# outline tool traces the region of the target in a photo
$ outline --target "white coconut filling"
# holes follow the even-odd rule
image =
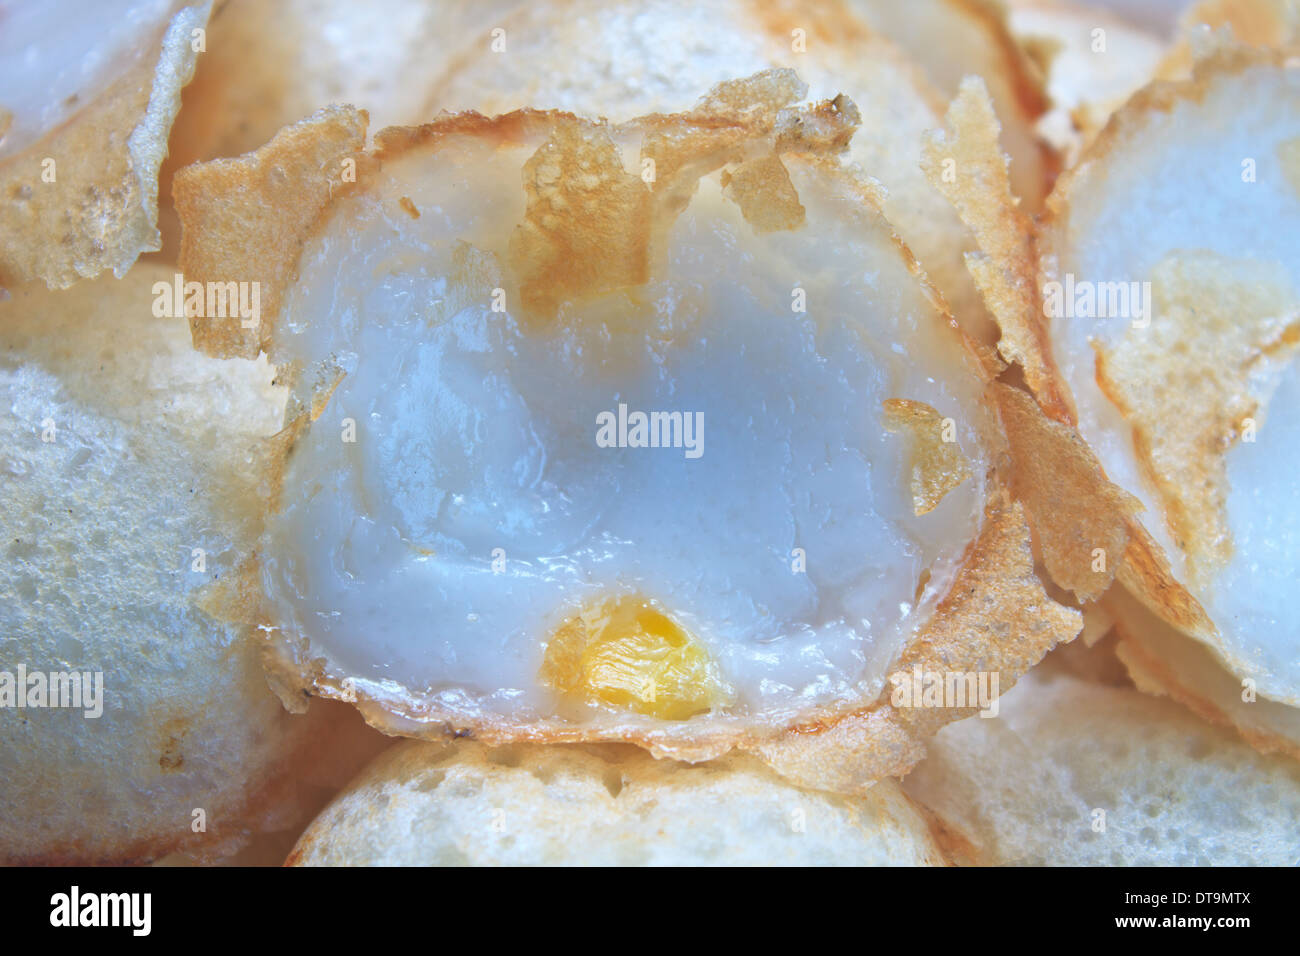
[[[1157,265],[1169,255],[1205,250],[1227,257],[1279,265],[1295,291],[1300,289],[1300,191],[1289,179],[1278,148],[1300,136],[1300,70],[1253,69],[1212,86],[1202,103],[1179,101],[1169,112],[1148,112],[1145,133],[1120,143],[1070,198],[1070,230],[1057,241],[1069,244],[1070,255],[1059,263],[1059,280],[1072,273],[1076,285],[1089,282],[1096,292],[1105,283],[1149,282]],[[1297,617],[1289,599],[1297,575],[1294,495],[1295,443],[1278,436],[1294,425],[1295,394],[1293,381],[1273,396],[1267,434],[1261,430],[1258,444],[1242,443],[1228,452],[1230,494],[1226,508],[1233,537],[1233,557],[1199,598],[1227,639],[1266,673],[1286,674],[1292,687],[1299,676]],[[1052,315],[1054,356],[1075,397],[1080,432],[1097,453],[1110,479],[1142,500],[1144,524],[1169,557],[1175,575],[1186,581],[1186,561],[1171,537],[1158,494],[1138,465],[1130,426],[1097,385],[1093,339],[1113,348],[1140,316],[1132,309],[1125,316]],[[1152,150],[1151,142],[1177,142],[1183,145]],[[1232,115],[1231,126],[1205,119]]]
[[[65,122],[142,55],[159,56],[160,49],[147,48],[144,41],[167,20],[172,6],[170,0],[62,0],[56,3],[25,0],[0,0],[0,110],[13,114],[8,131],[0,135],[0,158],[16,153]]]
[[[901,646],[948,584],[982,514],[984,458],[971,419],[979,385],[958,342],[943,329],[888,236],[865,226],[807,170],[791,166],[809,221],[801,230],[756,236],[712,175],[672,229],[666,265],[647,286],[566,308],[557,324],[539,329],[490,306],[489,291],[499,283],[508,303],[519,301],[509,276],[464,284],[466,257],[491,272],[524,208],[517,172],[526,154],[472,147],[387,164],[380,185],[352,199],[309,245],[287,307],[281,360],[335,358],[348,372],[289,460],[282,501],[264,542],[264,583],[284,630],[309,637],[337,675],[400,685],[415,694],[522,718],[555,714],[558,700],[537,678],[549,635],[585,604],[624,594],[647,597],[701,641],[733,694],[730,710],[778,719],[878,690]],[[891,397],[923,401],[954,420],[958,442],[976,472],[924,517],[912,514],[906,437],[881,428],[881,402]],[[676,412],[704,423],[697,447],[600,447],[599,415],[632,412]],[[396,204],[408,196],[422,215],[413,221]],[[807,312],[792,311],[796,286],[807,299]],[[915,598],[925,570],[932,574],[919,609]],[[343,441],[350,420],[356,442]]]
[[[1292,361],[1270,399],[1254,442],[1240,442],[1227,453],[1229,490],[1227,508],[1235,552],[1234,559],[1219,573],[1207,598],[1207,610],[1223,630],[1241,636],[1248,642],[1245,649],[1261,671],[1255,675],[1262,694],[1276,693],[1281,684],[1295,688],[1300,682],[1300,606],[1293,600],[1300,573],[1296,563],[1300,557],[1300,414],[1300,368]]]

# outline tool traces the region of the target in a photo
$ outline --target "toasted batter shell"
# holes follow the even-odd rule
[[[944,418],[936,409],[922,402],[906,399],[887,399],[883,404],[883,423],[888,431],[907,434],[911,445],[910,457],[911,487],[914,514],[919,516],[933,511],[948,492],[972,476],[970,464],[955,442],[944,442],[943,433]]]
[[[1264,399],[1252,382],[1262,365],[1284,365],[1300,348],[1300,306],[1280,264],[1230,259],[1207,253],[1188,253],[1177,261],[1163,260],[1154,273],[1156,308],[1151,328],[1139,335],[1130,329],[1123,340],[1108,348],[1095,342],[1097,384],[1131,424],[1134,446],[1150,481],[1157,488],[1171,535],[1186,557],[1186,578],[1198,590],[1230,559],[1233,548],[1226,510],[1228,483],[1225,453],[1240,437],[1244,420],[1257,414]],[[1196,422],[1194,433],[1186,425]]]
[[[191,31],[206,24],[211,2],[206,0],[186,6],[175,2],[172,19],[151,39],[149,49],[162,48],[159,56],[141,58],[81,110],[72,120],[22,151],[0,162],[0,289],[39,278],[56,290],[110,268],[120,278],[141,253],[160,248],[158,225],[158,170],[166,153],[168,133],[180,105],[180,91],[193,75],[197,55],[191,45]],[[55,182],[42,182],[43,162],[47,158],[55,160]]]
[[[1058,151],[1064,169],[1074,164],[1083,148],[1102,130],[1109,116],[1135,92],[1154,78],[1167,46],[1161,28],[1139,25],[1131,18],[1091,4],[1058,0],[1010,0],[1010,24],[1013,33],[1047,79],[1047,91],[1052,100],[1052,109],[1040,118],[1036,127],[1040,135]],[[1104,38],[1104,47],[1098,48],[1095,41]]]
[[[1163,79],[1185,79],[1193,73],[1198,54],[1193,39],[1196,31],[1207,27],[1220,33],[1229,30],[1234,41],[1253,47],[1280,49],[1300,43],[1300,6],[1293,0],[1199,0],[1187,8],[1180,17],[1179,24],[1183,34],[1167,53],[1157,74]]]
[[[658,756],[693,761],[708,760],[734,748],[759,752],[784,775],[801,784],[861,790],[883,775],[904,773],[923,754],[921,739],[966,712],[946,709],[899,713],[888,704],[888,694],[860,712],[819,713],[790,733],[757,732],[734,720],[703,728],[689,721],[602,728],[551,721],[526,723],[455,711],[333,675],[305,636],[280,634],[268,644],[267,672],[288,706],[310,694],[354,702],[369,722],[388,733],[428,737],[468,733],[491,745],[522,741],[558,743],[610,740],[636,743]],[[1080,630],[1080,614],[1052,602],[1035,576],[1024,509],[1011,502],[994,474],[982,531],[968,550],[954,586],[904,653],[903,662],[943,669],[1005,669],[1002,679],[1007,685],[1058,642],[1071,640]],[[677,116],[649,116],[625,127],[645,133],[645,151],[656,158],[658,178],[650,201],[652,213],[639,220],[661,230],[689,199],[700,176],[723,165],[796,151],[815,161],[846,146],[856,113],[840,99],[801,112],[786,108],[802,87],[789,71],[768,71],[749,80],[720,85],[695,111]],[[181,207],[188,261],[208,262],[207,276],[233,278],[229,257],[244,269],[246,235],[230,235],[229,225],[245,221],[240,204],[261,202],[259,192],[240,185],[252,171],[268,166],[267,150],[275,150],[280,165],[305,170],[310,193],[321,206],[330,199],[316,143],[324,132],[320,120],[295,128],[303,135],[277,139],[230,170],[239,198],[223,216],[195,215],[222,202],[198,192],[224,183],[200,166],[189,170],[186,188],[194,192]],[[559,112],[520,111],[491,119],[472,113],[448,115],[422,127],[382,131],[371,161],[384,162],[420,146],[437,149],[452,135],[471,135],[500,143],[517,143],[542,131],[561,131],[561,144],[582,151],[607,128]],[[282,257],[276,269],[265,273],[275,292],[262,300],[280,302],[311,224],[300,216],[278,245],[258,244]],[[223,603],[233,613],[273,630],[276,626],[252,569],[233,583]],[[568,296],[582,296],[606,289],[606,280],[562,256],[546,256]],[[599,148],[584,171],[593,181],[605,175],[601,163],[623,169],[617,155]],[[919,273],[916,277],[937,307],[936,326],[961,335]],[[843,178],[871,215],[882,216],[872,195]],[[625,217],[585,234],[583,242],[600,243],[609,229],[623,229]],[[299,416],[281,435],[286,451],[307,419]],[[270,480],[272,488],[280,482],[286,461],[279,457]],[[634,263],[644,262],[644,245],[624,249]],[[631,184],[613,175],[614,194],[622,196]],[[555,303],[535,300],[532,310],[544,316]],[[892,239],[916,274],[919,270],[899,240]],[[274,350],[274,324],[266,323],[269,346]],[[636,281],[640,269],[631,269],[620,281]],[[789,198],[778,190],[774,201],[784,208]]]
[[[944,825],[938,832],[947,854],[959,865],[1295,865],[1300,844],[1300,768],[1289,760],[1260,756],[1224,730],[1209,726],[1170,702],[1156,701],[1131,688],[1097,685],[1039,668],[1004,698],[998,720],[967,720],[945,729],[932,744],[932,756],[903,782],[907,794],[930,808]],[[1103,810],[1105,829],[1096,826]]]
[[[360,5],[352,0],[222,0],[213,14],[207,37],[207,49],[184,96],[184,107],[176,123],[167,166],[173,169],[216,158],[238,156],[264,145],[280,130],[328,104],[365,102],[376,129],[395,123],[414,123],[439,113],[442,103],[424,104],[429,92],[467,49],[488,52],[491,28],[505,25],[518,0],[377,0]]]
[[[854,712],[819,715],[776,735],[731,727],[702,732],[683,722],[650,729],[634,726],[615,732],[551,722],[521,725],[424,707],[418,711],[401,698],[358,689],[352,680],[328,674],[325,660],[312,657],[307,638],[285,635],[267,645],[266,664],[273,687],[291,709],[304,708],[308,694],[354,702],[370,724],[389,734],[438,738],[468,734],[493,746],[515,742],[562,743],[617,741],[638,744],[657,756],[693,762],[711,759],[733,749],[755,753],[788,779],[802,786],[860,794],[884,776],[902,776],[925,755],[924,741],[946,723],[975,713],[973,708],[896,708],[887,689],[873,705]],[[997,671],[1002,688],[1009,687],[1058,643],[1072,641],[1082,629],[1082,615],[1051,600],[1036,574],[1024,508],[1002,491],[995,492],[986,510],[985,521],[951,588],[930,618],[903,650],[895,670],[909,672]],[[226,606],[243,614],[257,606],[267,627],[274,626],[254,575],[243,576]]]
[[[322,802],[315,788],[341,785],[384,742],[343,705],[317,701],[304,716],[288,716],[266,686],[259,633],[247,626],[223,627],[206,618],[212,579],[223,582],[235,557],[256,546],[262,511],[261,478],[267,464],[257,442],[276,428],[281,406],[264,367],[210,360],[193,352],[187,329],[175,318],[154,316],[148,304],[155,281],[170,285],[172,267],[140,262],[120,281],[105,275],[53,293],[37,281],[20,287],[0,307],[0,369],[8,414],[1,418],[5,464],[0,522],[6,529],[6,559],[0,563],[0,659],[4,669],[60,667],[103,672],[103,714],[91,719],[74,710],[1,708],[0,865],[118,865],[147,862],[180,850],[199,860],[224,856],[254,834],[301,825]],[[46,445],[31,428],[46,414],[58,423],[58,437]],[[189,547],[199,542],[207,549],[207,571],[195,575]],[[204,809],[206,829],[192,830],[194,808]]]
[[[1116,579],[1147,606],[1167,621],[1186,633],[1196,636],[1210,638],[1217,635],[1217,629],[1199,602],[1174,576],[1167,555],[1142,524],[1134,517],[1129,526],[1130,537],[1123,561],[1116,574]]]
[[[1050,105],[1041,72],[1015,39],[1008,27],[1005,5],[999,0],[918,0],[902,3],[892,0],[851,0],[850,7],[859,12],[869,25],[890,38],[924,67],[932,82],[946,95],[955,96],[965,75],[981,75],[989,85],[1004,127],[1002,144],[1011,156],[1011,177],[1015,192],[1031,212],[1038,212],[1059,166],[1056,155],[1035,133],[1035,123]]]
[[[1006,0],[951,0],[956,8],[964,11],[994,39],[1009,90],[1007,107],[1010,114],[1004,122],[1021,127],[1006,143],[1008,152],[1013,152],[1019,147],[1021,169],[1012,171],[1013,182],[1018,184],[1017,194],[1036,215],[1041,209],[1043,200],[1060,168],[1060,159],[1047,144],[1040,141],[1035,131],[1036,121],[1049,109],[1050,101],[1042,71],[1016,39],[1010,28]]]

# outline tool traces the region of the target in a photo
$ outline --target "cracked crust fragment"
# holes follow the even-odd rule
[[[970,464],[953,438],[946,434],[952,422],[927,403],[904,399],[887,399],[884,403],[884,424],[888,431],[907,435],[911,440],[910,482],[914,514],[920,516],[933,511],[950,491],[973,475]]]
[[[759,232],[797,228],[805,213],[778,153],[791,149],[835,153],[845,149],[858,119],[856,109],[844,96],[803,111],[790,109],[808,90],[791,70],[768,70],[749,79],[721,83],[686,116],[684,128],[676,125],[673,117],[649,117],[641,121],[648,133],[645,153],[652,163],[640,177],[626,170],[609,126],[572,119],[554,122],[548,139],[525,164],[523,173],[528,209],[510,242],[511,264],[520,278],[525,311],[544,318],[556,315],[561,303],[645,283],[664,228],[688,202],[701,175],[729,161],[736,166],[723,174],[724,194],[737,202],[746,218]]]
[[[1007,438],[1008,461],[1005,468],[1013,495],[1025,506],[1038,550],[1052,579],[1082,601],[1093,601],[1109,587],[1130,544],[1131,526],[1141,506],[1136,499],[1107,480],[1095,454],[1071,426],[1049,419],[1026,392],[998,383],[990,389]]]
[[[355,168],[366,143],[367,113],[350,107],[329,107],[279,132],[270,142],[247,156],[193,165],[177,171],[172,192],[182,225],[180,264],[187,281],[203,283],[256,282],[260,290],[260,321],[246,329],[240,316],[217,317],[189,316],[195,346],[209,356],[253,358],[269,349],[285,291],[294,279],[299,254],[314,222],[335,196],[345,193],[360,173]]]
[[[922,67],[931,81],[945,96],[956,96],[965,77],[980,76],[987,85],[1001,121],[1000,142],[1011,158],[1010,176],[1014,193],[1032,213],[1038,213],[1058,167],[1051,149],[1037,136],[1036,123],[1050,105],[1042,73],[1011,33],[1005,3],[1000,0],[912,0],[903,4],[893,0],[850,0],[850,5],[867,24],[895,42]]]
[[[977,77],[965,78],[945,117],[946,129],[933,131],[927,139],[921,163],[933,186],[950,201],[975,238],[980,252],[966,253],[966,264],[984,301],[1002,332],[996,348],[1006,362],[1020,366],[1030,387],[1047,413],[1058,421],[1071,421],[1074,413],[1053,360],[1036,281],[1032,242],[1033,225],[1012,194],[1007,160],[999,145],[999,123],[983,81]]]

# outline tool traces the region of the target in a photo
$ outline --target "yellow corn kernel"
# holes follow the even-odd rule
[[[562,692],[667,720],[683,720],[725,703],[730,695],[701,642],[643,598],[624,597],[591,604],[559,626],[548,643],[540,674],[541,680]]]

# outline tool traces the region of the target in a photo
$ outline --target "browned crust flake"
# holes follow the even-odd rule
[[[933,132],[924,146],[922,165],[933,186],[949,200],[978,243],[980,254],[967,253],[967,267],[1002,333],[997,348],[1006,362],[1019,365],[1044,410],[1057,421],[1073,421],[1073,413],[1060,373],[1056,370],[1036,284],[1031,223],[1012,195],[1007,160],[998,143],[999,124],[987,91],[979,78],[967,78],[946,114],[946,130]]]
[[[270,347],[285,292],[296,275],[298,258],[311,227],[335,196],[346,191],[360,174],[356,167],[365,144],[367,113],[348,107],[330,107],[282,131],[264,147],[244,157],[193,165],[176,172],[173,189],[175,204],[182,223],[180,264],[187,282],[259,282],[261,319],[256,328],[243,328],[241,317],[189,316],[195,346],[210,356],[253,358]]]
[[[1136,499],[1107,480],[1097,458],[1073,427],[1048,418],[1026,392],[999,383],[990,389],[1007,438],[1008,461],[1004,466],[1013,495],[1025,505],[1036,543],[1052,580],[1084,601],[1094,600],[1108,588],[1129,548],[1130,527],[1141,506]]]
[[[1143,525],[1135,517],[1129,524],[1130,537],[1123,561],[1116,574],[1117,580],[1164,620],[1190,635],[1206,638],[1217,637],[1217,629],[1201,605],[1173,575],[1167,556]]]
[[[888,432],[908,434],[911,438],[910,463],[910,482],[914,515],[923,515],[933,511],[948,493],[973,475],[970,464],[953,438],[943,434],[950,423],[937,410],[925,403],[906,399],[887,399],[883,404],[883,422]]]

